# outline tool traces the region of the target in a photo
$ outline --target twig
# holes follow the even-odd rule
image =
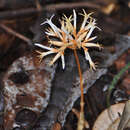
[[[35,14],[39,11],[35,8],[30,8],[26,9],[23,9],[11,11],[4,11],[2,12],[1,10],[0,15],[0,20],[5,19],[3,20],[7,19],[16,18],[20,16],[20,17],[24,16],[33,15],[31,14]]]
[[[4,29],[7,33],[11,34],[19,38],[20,39],[21,39],[29,44],[31,43],[31,40],[30,39],[15,31],[3,24],[0,24],[0,28]]]
[[[44,8],[47,10],[55,10],[69,8],[69,9],[74,8],[87,7],[94,8],[95,9],[99,9],[100,7],[100,6],[94,3],[90,2],[76,2],[74,3],[68,3],[70,4],[66,3],[64,3],[56,4],[48,5]]]
[[[68,9],[74,8],[89,7],[89,8],[100,9],[100,6],[96,4],[91,2],[92,3],[88,2],[77,2],[73,3],[68,3],[70,4],[66,3],[54,4],[48,5],[44,7],[42,7],[44,8],[39,10],[36,8],[31,8],[23,9],[19,10],[9,11],[0,12],[0,20],[5,19],[15,18],[21,16],[25,16],[33,14],[38,14],[36,13],[43,12],[44,10],[48,11],[52,11],[56,10],[70,8]]]

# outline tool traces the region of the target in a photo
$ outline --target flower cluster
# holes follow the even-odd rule
[[[55,56],[50,63],[50,65],[53,65],[56,61],[57,59],[61,57],[62,65],[63,69],[65,68],[64,53],[65,49],[69,48],[70,49],[75,50],[73,49],[78,49],[82,48],[84,51],[86,60],[88,60],[91,68],[96,69],[94,64],[89,54],[88,49],[88,48],[93,47],[98,47],[100,50],[101,46],[98,44],[96,44],[92,42],[90,42],[96,38],[96,36],[92,37],[91,36],[92,33],[95,28],[99,29],[99,30],[101,29],[96,26],[96,21],[95,19],[91,17],[92,13],[87,14],[85,11],[86,10],[83,10],[83,14],[79,14],[82,15],[84,17],[83,20],[83,21],[79,29],[79,31],[77,31],[77,26],[76,28],[77,22],[77,15],[74,9],[73,12],[73,17],[72,15],[69,17],[68,18],[64,15],[62,19],[60,20],[61,28],[57,27],[54,23],[53,25],[52,19],[54,16],[54,15],[49,19],[48,19],[43,23],[41,25],[48,23],[50,27],[47,29],[45,33],[47,34],[49,38],[49,42],[50,46],[47,46],[49,47],[36,43],[35,45],[48,51],[44,52],[37,51],[39,54],[40,61],[46,56],[50,54],[56,54]],[[59,40],[56,40],[52,39],[51,37],[54,37]]]

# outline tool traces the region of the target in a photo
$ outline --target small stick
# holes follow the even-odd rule
[[[35,8],[27,8],[29,9],[24,9],[9,11],[1,11],[0,14],[0,20],[1,20],[5,19],[3,20],[7,19],[16,18],[20,16],[21,17],[22,16],[26,16],[36,14],[38,12],[40,12]]]
[[[69,3],[68,5],[68,3],[52,4],[44,6],[42,9],[32,8],[23,9],[19,10],[7,11],[0,12],[0,20],[4,19],[15,18],[19,16],[25,16],[33,14],[36,14],[40,12],[43,12],[44,10],[49,11],[53,11],[61,9],[65,9],[66,7],[66,9],[70,8],[68,9],[76,8],[87,7],[95,9],[100,9],[100,5],[95,4],[97,3],[87,2],[74,2],[76,3],[72,2],[74,3]]]
[[[70,9],[74,8],[87,7],[91,8],[98,9],[101,7],[95,3],[89,2],[74,2],[76,3],[72,2],[74,3],[68,3],[70,4],[66,3],[54,4],[48,5],[44,8],[49,11],[50,10],[54,10],[63,9],[68,8],[66,9],[70,8]]]
[[[20,39],[21,39],[27,43],[30,44],[31,42],[31,40],[30,39],[15,31],[3,24],[0,24],[0,28],[4,29],[4,30],[10,34],[11,34],[19,38]]]

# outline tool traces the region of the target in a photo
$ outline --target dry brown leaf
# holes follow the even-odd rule
[[[114,105],[113,105],[109,108],[105,110],[100,114],[95,122],[93,127],[92,130],[102,130],[100,129],[105,130],[117,130],[118,125],[120,120],[119,113],[122,114],[124,107],[125,104],[123,103],[119,103]],[[111,114],[111,118],[110,116]]]

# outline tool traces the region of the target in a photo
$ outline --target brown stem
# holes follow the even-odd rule
[[[79,120],[80,117],[80,114],[78,110],[77,112],[77,110],[73,108],[72,111],[76,116]],[[84,121],[84,126],[85,128],[89,128],[89,124],[85,119]]]
[[[80,116],[78,122],[78,128],[76,129],[81,130],[82,130],[84,126],[84,100],[83,87],[83,81],[81,69],[79,60],[76,49],[74,49],[74,53],[76,61],[78,68],[79,75],[80,79],[80,85],[81,95],[80,108],[81,106],[80,110],[81,108],[80,112]]]

